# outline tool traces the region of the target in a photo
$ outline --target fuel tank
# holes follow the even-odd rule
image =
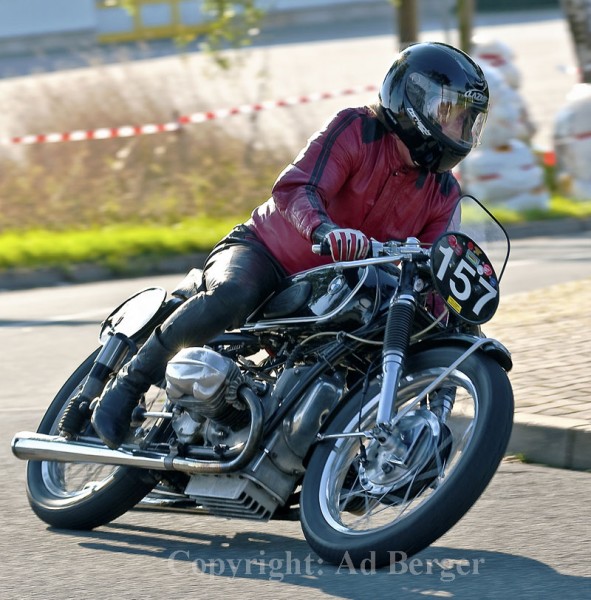
[[[398,286],[398,270],[392,266],[377,268],[373,265],[358,267],[339,264],[323,266],[287,277],[273,296],[249,317],[243,329],[257,330],[285,325],[307,325],[326,324],[357,327],[369,323],[384,301],[388,302]]]

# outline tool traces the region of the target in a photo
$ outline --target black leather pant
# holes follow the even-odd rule
[[[254,236],[247,227],[242,225],[237,227],[217,245],[207,259],[204,268],[204,289],[180,306],[162,325],[159,337],[163,345],[174,353],[184,347],[205,345],[211,339],[229,329],[240,327],[251,313],[271,294],[285,275],[283,269],[266,249]]]

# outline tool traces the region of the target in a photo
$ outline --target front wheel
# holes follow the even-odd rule
[[[84,463],[68,463],[49,461],[30,461],[27,466],[27,493],[30,505],[39,518],[48,524],[57,528],[87,530],[110,522],[131,508],[152,490],[156,482],[150,474],[136,469]],[[97,355],[96,350],[72,375],[58,393],[41,421],[38,432],[48,434],[57,434],[61,417],[72,397],[76,395],[89,372]],[[97,444],[102,444],[90,430],[87,435],[94,437]]]
[[[337,437],[320,442],[312,453],[304,479],[300,501],[302,529],[311,547],[326,561],[337,564],[347,561],[359,565],[368,558],[376,568],[410,556],[430,545],[461,519],[483,492],[493,476],[505,452],[511,431],[513,414],[513,393],[506,373],[494,360],[480,351],[465,359],[442,383],[443,390],[451,390],[453,410],[444,424],[435,416],[429,400],[421,402],[402,418],[390,434],[378,440],[370,437]],[[462,354],[463,350],[452,347],[430,349],[409,359],[398,391],[399,413]],[[374,377],[367,390],[356,393],[340,406],[327,428],[325,434],[350,434],[370,431],[375,424],[379,394],[379,379]]]

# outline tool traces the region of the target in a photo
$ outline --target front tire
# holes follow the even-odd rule
[[[135,505],[152,490],[156,483],[155,479],[147,472],[132,468],[82,463],[78,464],[49,461],[28,461],[26,478],[28,499],[32,509],[39,518],[51,526],[64,529],[89,530],[112,521],[123,514]],[[37,432],[48,434],[57,434],[59,421],[70,400],[77,392],[92,366],[98,352],[98,349],[74,372],[58,393],[45,414]]]
[[[413,451],[413,464],[393,468],[390,477],[379,470],[385,458],[392,455],[382,444],[368,438],[343,437],[324,441],[318,444],[310,458],[301,493],[301,523],[307,541],[323,560],[337,565],[347,561],[358,566],[366,559],[377,568],[408,557],[430,545],[459,521],[481,495],[493,476],[506,450],[512,426],[513,408],[513,393],[505,371],[491,358],[480,351],[469,357],[450,374],[443,384],[456,387],[456,401],[447,425],[441,428],[441,439],[430,461],[424,458],[425,449],[434,448],[423,433],[416,438],[418,450]],[[447,347],[431,349],[409,359],[400,385],[398,397],[402,409],[463,353],[461,348]],[[327,434],[369,431],[375,423],[379,385],[375,376],[365,396],[359,391],[342,404],[326,429]],[[414,428],[417,422],[430,434],[438,430],[438,421],[433,424],[433,413],[423,405],[406,419]],[[396,448],[395,440],[390,440],[390,447]]]

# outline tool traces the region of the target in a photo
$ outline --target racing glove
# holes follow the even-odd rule
[[[358,260],[367,257],[371,247],[369,238],[363,232],[353,229],[336,227],[325,232],[320,243],[328,248],[334,262]],[[319,235],[322,232],[316,231]]]

